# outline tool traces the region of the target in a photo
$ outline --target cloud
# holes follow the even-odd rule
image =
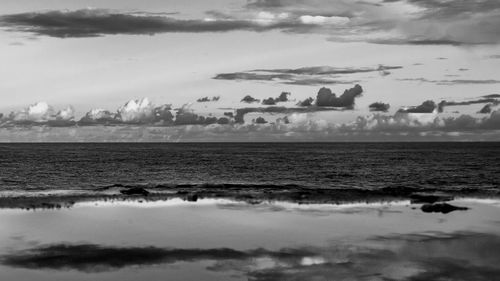
[[[322,0],[307,1],[295,0],[260,0],[251,2],[246,6],[250,9],[271,11],[276,13],[285,12],[296,15],[318,15],[333,14],[337,16],[346,16],[350,19],[344,25],[350,28],[350,33],[346,33],[341,28],[322,30],[323,33],[331,35],[335,41],[342,40],[362,40],[376,43],[393,44],[438,45],[457,45],[498,44],[500,40],[500,32],[497,27],[500,22],[500,3],[495,0],[451,0],[447,1],[429,0],[369,1],[348,1],[340,0],[336,1]]]
[[[0,19],[0,25],[9,31],[25,32],[62,38],[100,36],[118,34],[154,34],[172,32],[216,32],[245,31],[262,32],[275,30],[287,33],[312,33],[324,35],[334,42],[359,41],[390,44],[441,45],[457,45],[499,44],[500,40],[500,31],[497,27],[500,23],[500,3],[496,0],[451,0],[447,1],[427,0],[374,1],[322,0],[305,1],[301,0],[258,0],[249,2],[242,7],[235,7],[226,13],[219,11],[207,11],[204,18],[184,19],[175,14],[138,12],[130,13],[98,9],[90,9],[70,11],[49,11],[3,15]]]
[[[312,106],[314,99],[311,97],[308,98],[302,101],[299,101],[297,105],[300,106],[305,106],[303,107]]]
[[[439,112],[442,112],[446,106],[465,106],[474,104],[478,104],[489,103],[494,106],[500,104],[500,100],[494,97],[497,95],[487,95],[482,98],[474,100],[469,100],[460,102],[454,101],[444,101],[446,100],[441,101],[438,105],[439,109]]]
[[[431,100],[426,100],[428,101],[424,101],[421,105],[415,106],[406,107],[399,110],[398,111],[398,112],[405,113],[432,113],[437,112],[438,107],[435,102]]]
[[[14,112],[10,114],[9,118],[14,121],[18,121],[45,122],[49,120],[54,113],[54,109],[45,102],[37,102],[37,103],[30,105],[25,109],[20,111]]]
[[[52,106],[45,102],[37,102],[21,110],[12,112],[7,116],[0,117],[0,127],[19,126],[46,126],[62,127],[73,126],[75,125],[74,116],[74,110],[72,106],[68,106],[67,108],[60,110],[56,112]]]
[[[370,111],[378,111],[387,112],[389,110],[390,106],[389,104],[380,102],[376,102],[369,105],[369,107]]]
[[[220,97],[221,96],[214,96],[211,98],[207,96],[208,97],[204,97],[197,99],[197,102],[214,102],[219,101]]]
[[[171,125],[173,122],[173,115],[171,112],[171,106],[167,104],[166,105],[156,106],[147,98],[141,98],[143,99],[131,100],[129,101],[117,109],[116,113],[103,109],[93,109],[86,113],[78,122],[79,125],[108,125],[131,124],[141,124],[145,125],[149,124],[166,125]]]
[[[274,18],[261,18],[266,12],[258,14],[253,19],[237,18],[225,16],[221,13],[212,13],[216,18],[194,19],[180,19],[172,17],[170,15],[146,13],[129,13],[100,9],[83,9],[71,11],[54,11],[23,13],[4,15],[0,17],[0,25],[10,31],[25,32],[61,38],[78,37],[93,37],[106,35],[127,34],[139,35],[143,34],[148,35],[160,33],[182,32],[189,33],[212,32],[225,32],[242,30],[260,32],[275,30],[294,32],[305,32],[323,23],[305,22],[295,18],[278,17]],[[324,20],[329,23],[334,19]]]
[[[466,79],[444,80],[432,80],[424,78],[406,78],[402,79],[398,79],[396,80],[403,81],[413,81],[425,83],[433,83],[439,85],[447,85],[466,84],[499,84],[500,80],[490,79],[482,80]]]
[[[341,96],[337,97],[336,94],[332,93],[331,89],[322,87],[317,94],[316,103],[317,106],[343,107],[348,108],[352,108],[354,105],[355,98],[360,97],[363,91],[362,87],[357,83],[353,88],[345,90]]]
[[[154,117],[154,105],[150,102],[148,98],[143,98],[139,100],[130,100],[124,105],[117,109],[117,116],[122,122],[129,123],[149,123]]]
[[[402,69],[402,66],[391,66],[379,65],[378,67],[374,67],[354,68],[350,67],[342,68],[327,66],[321,66],[305,67],[293,69],[257,69],[251,71],[262,72],[278,73],[287,74],[310,75],[326,75],[349,74],[361,73],[372,72],[376,72],[386,70]]]
[[[71,106],[66,107],[68,108],[58,111],[54,118],[57,120],[70,120],[74,119],[74,108]]]
[[[247,95],[240,101],[242,102],[249,103],[260,102],[260,100],[258,99],[256,99],[249,95]]]
[[[81,125],[102,124],[110,124],[118,122],[117,118],[117,114],[116,114],[104,109],[93,109],[91,110],[85,114],[85,116],[80,119],[78,123]]]
[[[485,98],[500,98],[500,94],[491,94],[489,95],[482,96]]]
[[[269,97],[271,98],[265,99],[262,102],[263,105],[275,105],[276,103],[283,102],[287,102],[288,100],[288,96],[292,94],[289,92],[282,92],[279,97],[275,98]]]
[[[226,73],[217,74],[214,78],[218,80],[255,81],[271,81],[284,84],[299,85],[314,85],[337,84],[352,84],[358,82],[357,80],[340,80],[338,76],[352,74],[372,72],[378,72],[380,75],[385,76],[390,74],[389,70],[401,69],[401,66],[390,66],[380,65],[377,67],[351,68],[340,68],[328,66],[323,66],[305,67],[294,69],[259,69],[242,72]]]
[[[11,127],[0,127],[0,139],[7,141],[73,141],[77,139],[84,141],[97,142],[108,141],[121,142],[132,141],[136,142],[145,141],[167,142],[180,141],[252,141],[376,141],[497,141],[500,137],[500,109],[480,118],[467,115],[461,115],[457,117],[447,117],[434,113],[407,113],[397,112],[393,115],[388,115],[377,113],[366,116],[360,116],[351,122],[338,123],[321,119],[311,119],[309,113],[321,110],[340,110],[332,107],[311,107],[298,108],[270,107],[238,109],[234,121],[226,125],[213,124],[209,125],[153,126],[123,124],[110,126],[83,126],[64,128],[58,128],[43,126],[37,128]],[[265,113],[282,113],[287,118],[280,118],[275,122],[264,124],[243,123],[243,116],[248,112]]]
[[[341,109],[329,107],[319,107],[315,106],[307,107],[293,107],[273,106],[268,107],[256,107],[252,108],[250,107],[244,108],[240,108],[236,109],[236,113],[234,117],[236,123],[244,123],[244,116],[249,113],[260,113],[283,114],[304,113],[308,113],[322,111],[339,111],[345,109]]]
[[[326,24],[331,25],[344,25],[348,23],[349,23],[350,19],[348,17],[332,16],[318,16],[304,15],[299,17],[300,21],[305,24],[311,24],[322,25]]]
[[[487,104],[477,113],[484,114],[490,114],[492,111],[492,104]]]
[[[469,115],[461,115],[457,117],[439,117],[435,111],[432,113],[419,113],[422,112],[427,112],[432,108],[429,106],[425,106],[414,112],[410,112],[398,111],[394,116],[390,116],[378,114],[371,115],[364,117],[358,117],[356,121],[352,123],[348,123],[341,126],[342,130],[353,131],[392,132],[447,132],[453,131],[458,132],[488,130],[500,130],[500,111],[494,111],[487,117],[481,119],[475,118]]]
[[[222,117],[221,120],[216,117],[207,117],[196,114],[190,109],[188,105],[185,105],[177,111],[175,118],[174,125],[200,125],[221,124],[225,124],[229,123],[229,119]]]
[[[269,123],[262,117],[257,117],[254,121],[254,123],[259,124],[264,124]]]

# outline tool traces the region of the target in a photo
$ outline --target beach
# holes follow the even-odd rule
[[[126,200],[104,200],[77,202],[70,207],[58,209],[35,209],[5,208],[0,210],[2,224],[0,246],[0,279],[5,280],[135,280],[140,278],[178,280],[427,280],[447,280],[450,276],[455,280],[493,280],[500,272],[498,268],[500,244],[500,200],[463,198],[453,200],[448,203],[469,208],[448,213],[426,213],[421,210],[422,204],[412,204],[410,200],[371,203],[319,204],[301,204],[283,201],[265,201],[254,203],[225,199],[200,199],[194,202],[177,198],[165,200],[145,201],[139,197]]]

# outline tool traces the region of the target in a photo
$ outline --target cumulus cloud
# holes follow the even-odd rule
[[[206,117],[194,113],[194,111],[190,109],[188,105],[184,105],[183,107],[177,110],[175,118],[174,125],[199,125],[222,124],[228,124],[230,120],[225,117],[219,118],[211,116]]]
[[[286,108],[280,108],[280,112],[285,114],[287,118],[280,118],[275,122],[263,124],[232,122],[226,125],[211,124],[205,125],[169,126],[170,127],[154,126],[126,125],[122,126],[98,126],[94,127],[84,126],[65,128],[58,128],[43,126],[36,130],[20,130],[13,127],[0,127],[0,139],[12,141],[72,141],[76,139],[95,142],[104,141],[241,141],[410,141],[440,141],[457,140],[480,141],[489,140],[494,141],[500,139],[500,110],[495,111],[481,118],[465,115],[454,117],[445,117],[436,113],[406,113],[398,112],[393,115],[386,115],[377,113],[366,116],[361,116],[351,122],[337,123],[320,119],[312,119],[308,117],[309,107],[290,111]],[[250,112],[266,113],[269,108],[252,108]],[[332,110],[332,108],[320,108],[318,109]]]
[[[219,101],[220,97],[221,96],[215,96],[211,98],[209,97],[204,97],[197,99],[197,102],[212,102]]]
[[[57,112],[56,116],[55,114],[55,119],[58,120],[70,120],[74,119],[74,108],[71,106],[69,106],[65,109],[63,109]]]
[[[44,122],[48,121],[53,116],[54,112],[53,108],[45,102],[37,102],[37,103],[30,105],[26,108],[17,112],[13,112],[9,115],[9,119],[16,121]]]
[[[481,119],[475,118],[469,115],[461,115],[457,117],[441,117],[436,114],[422,113],[397,112],[394,116],[390,116],[378,114],[360,117],[353,123],[344,125],[342,128],[346,130],[355,131],[390,132],[409,132],[442,131],[446,132],[453,131],[461,132],[466,131],[491,130],[500,130],[500,111],[494,111],[487,117]]]
[[[116,122],[118,122],[117,118],[117,114],[116,114],[104,109],[93,109],[88,112],[80,119],[78,123],[82,125],[95,124],[110,124]]]
[[[435,102],[431,100],[426,100],[428,101],[424,101],[421,105],[415,106],[411,106],[402,108],[397,112],[406,113],[436,113],[438,108],[438,106]]]
[[[260,100],[252,97],[253,96],[247,95],[240,101],[242,102],[249,103],[260,102]]]
[[[259,124],[264,124],[269,123],[262,117],[257,117],[254,121],[254,123]]]
[[[141,98],[143,99],[131,100],[129,101],[117,109],[116,113],[103,109],[93,109],[86,113],[78,122],[79,125],[109,125],[116,124],[114,125],[125,124],[147,124],[170,125],[173,123],[173,115],[171,112],[171,106],[166,104],[167,105],[156,106],[147,98]]]
[[[390,106],[389,104],[380,102],[376,102],[369,105],[369,107],[370,111],[378,111],[387,112],[389,110]]]
[[[262,102],[263,105],[275,105],[276,103],[283,102],[287,102],[288,100],[288,96],[292,95],[291,94],[290,92],[283,92],[276,98],[269,97],[268,99],[264,99]]]
[[[299,101],[297,105],[300,106],[305,106],[303,107],[312,106],[314,99],[311,97],[308,98],[302,101]]]
[[[354,105],[355,98],[360,97],[363,91],[362,87],[357,83],[353,88],[345,90],[341,96],[337,97],[336,94],[331,91],[331,89],[323,87],[318,92],[316,100],[316,105],[319,106],[342,107],[348,108],[352,108]]]
[[[492,112],[492,104],[487,104],[477,113],[484,114],[488,114]]]
[[[154,105],[150,102],[148,98],[143,98],[139,100],[131,100],[124,105],[119,108],[118,107],[117,116],[122,122],[131,123],[136,123],[147,122],[152,120],[154,116]]]

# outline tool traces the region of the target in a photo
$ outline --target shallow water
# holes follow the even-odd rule
[[[254,205],[240,202],[210,199],[190,202],[175,199],[169,201],[142,203],[131,201],[78,203],[72,208],[60,210],[39,210],[1,209],[0,214],[2,225],[0,232],[0,280],[155,280],[404,280],[425,280],[449,277],[453,280],[493,280],[500,272],[500,202],[496,200],[461,199],[450,202],[455,205],[471,207],[469,211],[458,211],[447,214],[423,213],[418,207],[406,201],[387,203],[332,205],[309,204],[305,205],[283,202],[268,202]]]

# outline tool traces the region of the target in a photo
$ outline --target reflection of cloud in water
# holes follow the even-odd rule
[[[500,262],[500,235],[465,232],[447,233],[430,232],[418,234],[376,237],[364,242],[353,244],[333,244],[326,247],[308,247],[286,248],[278,250],[256,249],[243,251],[225,248],[207,249],[174,249],[150,247],[130,247],[126,248],[110,247],[89,244],[77,245],[62,244],[36,247],[25,251],[14,252],[1,258],[2,265],[32,269],[75,270],[86,272],[96,272],[114,270],[131,266],[142,266],[158,264],[169,264],[177,262],[190,262],[213,261],[207,270],[221,272],[238,272],[255,281],[272,280],[410,280],[494,280],[500,273],[498,266]]]
[[[380,217],[385,213],[400,213],[403,211],[390,209],[393,206],[403,206],[411,204],[407,199],[402,201],[371,203],[356,203],[334,204],[301,204],[288,202],[276,201],[269,202],[265,201],[258,204],[250,204],[243,202],[220,203],[216,205],[220,209],[248,211],[248,210],[260,212],[294,212],[316,216],[325,216],[336,213],[345,214],[370,213],[376,211]]]

